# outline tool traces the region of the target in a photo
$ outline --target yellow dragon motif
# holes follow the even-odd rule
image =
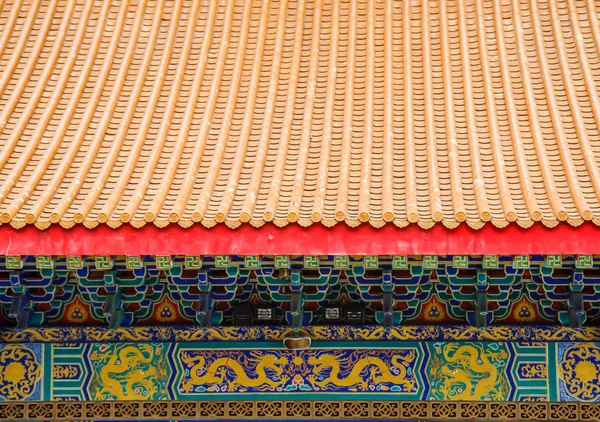
[[[146,400],[151,399],[160,392],[160,379],[165,378],[165,374],[160,373],[153,361],[156,360],[154,346],[147,344],[139,344],[124,347],[116,351],[114,347],[109,347],[103,352],[96,352],[91,356],[92,360],[97,360],[102,362],[96,375],[95,384],[97,388],[93,398],[100,401],[109,397],[119,400]]]
[[[380,358],[372,356],[364,357],[352,364],[352,368],[349,374],[343,378],[339,378],[340,370],[340,358],[332,354],[322,354],[310,357],[308,363],[313,366],[313,373],[307,378],[312,384],[324,389],[330,386],[344,387],[357,386],[364,390],[368,388],[369,383],[373,384],[388,383],[403,386],[405,391],[412,391],[416,386],[414,378],[407,378],[407,371],[404,363],[409,363],[415,360],[416,356],[416,352],[412,351],[406,356],[397,355],[391,358],[393,365],[400,371],[396,374],[392,373],[389,364],[387,364]],[[322,373],[325,368],[331,368],[329,375],[321,381],[316,378]],[[360,375],[364,369],[370,367],[369,375],[365,377]]]
[[[181,383],[182,390],[186,392],[193,392],[195,387],[203,385],[211,385],[227,383],[227,391],[237,391],[241,387],[251,387],[268,390],[273,390],[277,387],[281,386],[287,382],[288,377],[283,374],[284,366],[288,364],[288,358],[270,354],[251,353],[253,360],[256,364],[254,371],[256,376],[252,378],[249,377],[244,366],[231,357],[226,357],[215,359],[207,368],[205,356],[200,355],[196,355],[184,352],[180,356],[183,363],[189,367],[189,378],[184,378]],[[234,373],[234,380],[227,380],[227,367]],[[265,369],[269,369],[276,375],[276,380],[269,378]]]
[[[500,372],[493,362],[497,362],[501,360],[502,351],[484,351],[472,346],[452,343],[444,346],[443,353],[445,363],[440,369],[443,380],[438,389],[445,400],[482,400],[487,397],[497,400],[502,400],[505,396]]]

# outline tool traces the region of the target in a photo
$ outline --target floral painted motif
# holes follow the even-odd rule
[[[22,345],[8,345],[0,349],[0,398],[6,400],[24,400],[31,396],[34,392],[38,383],[41,378],[42,367],[36,356],[32,350]]]
[[[581,343],[573,345],[566,349],[562,360],[559,366],[559,375],[564,385],[567,394],[576,399],[582,401],[597,401],[600,397],[600,348],[596,344],[588,343]]]

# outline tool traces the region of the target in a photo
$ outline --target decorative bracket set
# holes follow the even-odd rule
[[[500,319],[515,302],[526,296],[547,320],[574,328],[580,327],[588,320],[600,317],[600,274],[591,255],[579,256],[277,256],[99,256],[91,257],[69,256],[12,256],[0,257],[0,303],[5,315],[14,320],[19,329],[51,323],[66,305],[77,296],[90,305],[95,318],[106,321],[111,330],[147,319],[153,305],[167,296],[178,308],[183,317],[204,327],[221,324],[230,316],[233,308],[247,304],[271,306],[274,323],[276,313],[296,330],[316,322],[316,310],[334,306],[354,305],[363,307],[373,320],[387,327],[393,327],[414,318],[423,303],[433,297],[445,305],[452,318],[479,327],[486,327]]]

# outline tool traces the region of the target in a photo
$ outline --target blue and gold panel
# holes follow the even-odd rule
[[[182,365],[182,377],[176,382],[178,393],[190,399],[199,394],[232,393],[289,393],[360,393],[363,398],[365,394],[387,392],[404,394],[417,398],[423,387],[423,380],[417,372],[422,358],[421,348],[417,347],[409,347],[394,349],[348,349],[295,351],[287,350],[237,350],[233,351],[201,350],[187,347],[179,350],[175,360]]]
[[[24,344],[20,345],[0,345],[0,401],[44,400],[42,380],[44,367],[43,350],[43,345],[39,344]]]
[[[507,343],[510,352],[511,360],[507,370],[512,387],[512,392],[508,399],[515,401],[547,401],[549,393],[548,373],[549,367],[547,348],[547,343],[531,342],[523,343]]]
[[[83,344],[65,343],[63,344],[54,344],[52,352],[52,400],[68,401],[79,400],[85,400],[89,398],[84,387],[88,383],[92,372],[89,359],[87,359],[90,344]]]
[[[560,401],[580,401],[593,402],[600,401],[600,343],[558,343],[557,348],[558,366],[557,370],[559,380],[558,385],[559,397]]]
[[[407,341],[389,341],[324,343],[316,341],[312,348],[304,351],[283,349],[275,342],[124,342],[0,344],[0,401],[47,400],[212,400],[245,398],[270,400],[280,398],[313,400],[324,396],[346,400],[383,399],[390,397],[402,400],[521,401],[600,401],[600,343],[584,342],[561,342],[441,341],[429,342]]]
[[[353,350],[314,350],[305,355],[307,364],[308,380],[314,391],[349,392],[360,392],[361,394],[379,392],[402,393],[406,395],[414,395],[423,389],[423,381],[418,371],[423,355],[422,350],[419,346],[393,349]]]

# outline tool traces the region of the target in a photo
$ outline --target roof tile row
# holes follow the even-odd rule
[[[563,220],[575,225],[587,220],[600,222],[600,0],[264,0],[260,1],[162,0],[0,0],[0,222],[20,227],[28,223],[38,227],[107,224],[113,227],[128,223],[138,227],[151,222],[161,227],[170,223],[238,226],[247,222],[258,227],[266,222],[333,225],[342,221],[353,226],[365,221],[377,227],[391,221],[400,227],[414,222],[426,228],[438,222],[453,228],[463,221],[476,229],[489,221],[500,228],[513,221],[526,228],[538,220],[551,227]]]

